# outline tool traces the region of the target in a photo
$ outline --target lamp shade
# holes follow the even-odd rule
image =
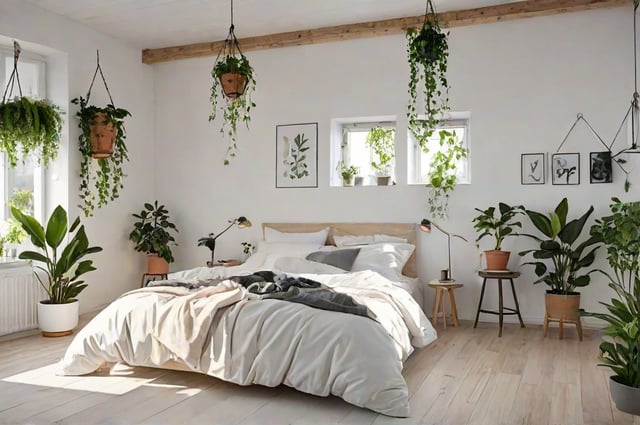
[[[241,216],[236,219],[239,228],[247,228],[252,226],[252,224],[246,217],[242,216]]]
[[[431,232],[431,222],[427,219],[422,219],[421,223],[420,224],[420,230],[424,232],[429,233]]]

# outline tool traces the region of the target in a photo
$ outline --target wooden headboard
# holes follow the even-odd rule
[[[300,233],[315,232],[328,227],[330,228],[329,234],[327,238],[326,245],[335,245],[333,235],[348,235],[361,236],[378,234],[382,234],[404,238],[411,244],[416,245],[416,237],[417,225],[414,223],[262,223],[263,235],[265,226],[282,232],[293,233]],[[410,277],[417,277],[416,251],[414,252],[407,262],[403,270],[403,274]]]

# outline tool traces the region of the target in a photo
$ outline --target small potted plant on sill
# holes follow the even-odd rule
[[[347,166],[343,161],[339,161],[338,165],[338,169],[341,175],[343,182],[343,187],[350,187],[354,186],[355,178],[357,174],[358,174],[360,170],[357,166],[353,165]]]
[[[102,107],[87,104],[87,99],[80,97],[70,101],[81,106],[76,115],[79,120],[78,124],[81,131],[78,139],[81,156],[80,179],[81,177],[80,190],[81,208],[86,216],[92,216],[95,208],[99,208],[118,198],[123,187],[124,172],[123,167],[124,162],[129,160],[127,148],[125,143],[126,131],[124,122],[125,118],[132,115],[125,109],[117,108],[112,104]],[[92,163],[92,159],[98,160],[95,167]]]
[[[135,243],[134,250],[147,254],[147,274],[167,274],[169,271],[169,263],[174,261],[170,245],[176,245],[172,232],[178,232],[176,225],[171,222],[168,210],[156,200],[154,204],[144,203],[144,208],[139,214],[132,214],[138,221],[134,223],[134,228],[128,238]]]
[[[391,128],[386,129],[381,126],[375,126],[367,134],[366,141],[367,145],[371,148],[377,157],[377,161],[372,161],[371,165],[376,171],[377,185],[389,185],[393,159],[395,158],[395,130]]]
[[[604,313],[582,312],[583,315],[595,317],[602,320],[607,324],[603,330],[606,339],[600,344],[600,365],[610,368],[613,373],[609,380],[611,396],[619,410],[640,416],[640,202],[624,203],[614,197],[610,215],[597,220],[591,230],[591,234],[604,244],[607,250],[607,259],[614,275],[601,271],[609,280],[609,286],[617,296],[608,303],[600,302],[608,310]]]
[[[11,211],[13,216],[20,224],[35,246],[43,252],[25,251],[18,255],[20,259],[35,261],[43,264],[35,267],[45,273],[46,278],[43,282],[39,274],[34,271],[35,276],[47,293],[48,299],[40,302],[38,306],[38,321],[44,336],[60,336],[69,335],[78,324],[79,304],[76,298],[87,285],[80,277],[86,273],[95,270],[92,260],[83,260],[84,256],[102,251],[102,247],[90,246],[84,227],[78,217],[68,229],[68,218],[67,213],[61,206],[57,206],[48,220],[45,228],[33,217],[23,213],[18,209],[12,206]],[[60,252],[61,244],[69,237],[71,238],[67,245]]]
[[[547,215],[530,210],[525,210],[526,214],[536,229],[542,233],[543,237],[527,234],[522,235],[532,238],[538,242],[538,248],[520,252],[521,257],[531,254],[536,261],[528,262],[523,264],[535,266],[534,271],[539,278],[534,284],[545,282],[550,288],[545,295],[545,307],[544,332],[546,336],[549,321],[556,321],[560,323],[560,338],[562,338],[563,323],[569,322],[576,324],[580,340],[582,340],[582,331],[579,313],[580,303],[580,293],[575,289],[585,287],[591,282],[590,274],[596,269],[588,270],[585,274],[582,270],[591,266],[595,259],[595,254],[598,248],[599,238],[592,236],[581,243],[577,242],[588,219],[594,209],[592,205],[581,217],[567,222],[568,208],[568,202],[565,197],[556,207],[554,211]],[[551,267],[544,261],[551,260]]]
[[[516,235],[513,231],[515,227],[522,228],[522,223],[516,220],[516,216],[524,212],[524,207],[520,206],[513,206],[500,202],[497,209],[494,207],[490,207],[484,210],[477,208],[473,208],[480,213],[473,220],[475,230],[480,234],[475,240],[478,242],[486,236],[492,236],[495,241],[493,249],[485,251],[486,265],[487,270],[506,270],[510,255],[510,251],[502,251],[502,243],[506,237]],[[495,215],[498,211],[500,215]]]
[[[209,117],[209,121],[214,121],[218,114],[218,96],[222,93],[227,103],[220,108],[223,114],[223,123],[219,133],[230,138],[224,161],[225,166],[229,164],[231,158],[236,156],[237,146],[237,133],[238,123],[242,122],[248,127],[251,119],[250,115],[251,109],[256,106],[252,100],[252,96],[256,83],[253,70],[244,54],[238,52],[237,54],[231,54],[223,55],[215,64],[212,70],[213,83],[211,89],[210,101],[212,105],[212,111]]]

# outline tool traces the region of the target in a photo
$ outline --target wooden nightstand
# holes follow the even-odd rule
[[[445,308],[445,292],[448,293],[450,302],[450,314],[454,327],[459,327],[454,293],[454,289],[463,287],[464,285],[455,281],[443,281],[433,280],[427,284],[428,286],[435,289],[436,291],[433,310],[432,323],[435,327],[437,323],[438,316],[440,311],[442,312],[444,326],[446,329],[447,314]]]

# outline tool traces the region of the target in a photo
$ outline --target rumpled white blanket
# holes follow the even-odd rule
[[[62,375],[80,375],[93,372],[105,362],[124,362],[131,365],[159,367],[169,360],[179,360],[193,370],[242,385],[258,384],[269,386],[284,384],[304,392],[321,396],[336,395],[353,404],[391,416],[405,417],[409,415],[408,392],[402,373],[403,362],[416,347],[422,347],[436,339],[436,333],[420,308],[409,294],[375,272],[366,271],[337,275],[302,275],[349,295],[372,311],[377,319],[317,309],[281,300],[251,300],[246,290],[227,280],[216,286],[203,288],[194,292],[181,288],[165,287],[145,288],[129,292],[114,302],[99,314],[77,334],[59,365]]]

